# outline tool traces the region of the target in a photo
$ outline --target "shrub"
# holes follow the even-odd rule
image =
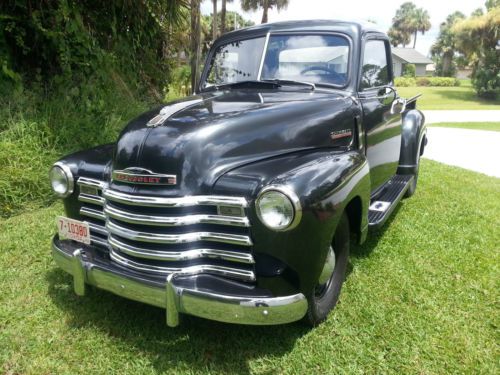
[[[488,52],[484,58],[484,61],[479,61],[472,74],[472,83],[479,97],[487,99],[495,100],[496,98],[500,98],[500,53],[494,50]]]
[[[394,81],[395,86],[400,87],[407,87],[416,86],[416,82],[415,78],[401,77],[396,77]]]
[[[447,87],[459,86],[461,82],[457,79],[453,77],[431,77],[429,78],[430,82],[430,86]]]
[[[416,85],[419,86],[431,86],[431,77],[420,77],[416,79]]]
[[[416,68],[414,64],[405,64],[404,67],[403,72],[403,76],[406,77],[415,78],[416,74]]]

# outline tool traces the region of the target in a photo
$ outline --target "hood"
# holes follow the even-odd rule
[[[160,187],[167,194],[206,194],[221,175],[239,166],[283,154],[316,148],[331,147],[345,140],[331,141],[330,132],[353,128],[353,101],[349,96],[331,91],[299,91],[269,90],[265,93],[246,90],[232,90],[192,96],[146,113],[134,120],[124,129],[117,142],[113,165],[114,171],[129,168],[142,168],[159,174],[176,175],[176,185]],[[145,186],[120,183],[114,183],[116,189],[141,191]]]

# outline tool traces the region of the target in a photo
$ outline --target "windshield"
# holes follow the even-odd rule
[[[206,79],[202,86],[204,88],[216,85],[223,85],[246,81],[263,80],[273,80],[296,81],[343,86],[347,83],[348,73],[349,43],[346,38],[335,35],[309,35],[305,34],[295,35],[285,34],[287,35],[271,35],[267,44],[267,48],[264,52],[265,38],[263,37],[232,42],[218,47],[212,57]],[[263,52],[265,56],[259,78],[259,73]]]

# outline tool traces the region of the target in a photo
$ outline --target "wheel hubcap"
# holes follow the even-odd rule
[[[318,285],[316,288],[316,294],[321,295],[324,291],[328,285],[332,277],[334,270],[336,262],[335,253],[332,246],[330,246],[322,271],[318,280]]]

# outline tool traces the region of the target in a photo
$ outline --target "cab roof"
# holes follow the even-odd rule
[[[218,42],[243,38],[247,38],[251,36],[270,33],[310,31],[311,32],[337,32],[346,34],[355,40],[365,33],[371,32],[375,33],[386,34],[375,27],[377,26],[373,24],[361,22],[352,22],[336,20],[302,20],[300,21],[287,21],[262,24],[229,32],[220,37]]]

